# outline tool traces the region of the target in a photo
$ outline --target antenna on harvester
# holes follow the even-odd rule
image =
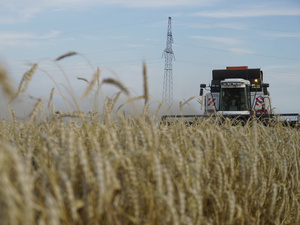
[[[169,17],[168,20],[168,25],[167,38],[166,47],[163,53],[163,55],[165,59],[164,80],[163,85],[163,95],[162,99],[163,103],[170,106],[172,104],[173,100],[173,79],[172,62],[174,55],[172,48],[173,38],[172,39],[171,21],[171,17]]]

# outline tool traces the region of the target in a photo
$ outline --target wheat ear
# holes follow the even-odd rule
[[[53,99],[53,97],[55,88],[52,88],[50,94],[50,96],[48,104],[48,108],[49,110]]]
[[[31,68],[31,69],[24,73],[23,77],[22,78],[18,88],[17,93],[14,94],[10,101],[11,102],[16,98],[17,98],[20,93],[25,91],[26,90],[31,79],[33,75],[37,68],[38,64],[34,64]],[[22,87],[24,82],[25,82],[23,89]]]
[[[57,61],[62,60],[64,58],[68,57],[79,54],[76,52],[71,52],[73,51],[70,52],[60,56],[56,59],[54,60]]]
[[[112,78],[106,78],[108,79],[103,79],[102,84],[111,84],[117,87],[127,95],[129,95],[129,91],[128,90],[121,82],[116,80]]]
[[[147,74],[147,68],[145,62],[143,64],[143,74],[144,88],[144,92],[145,104],[146,106],[149,100],[148,89]]]
[[[81,77],[77,77],[78,80],[82,80],[86,82],[87,83],[88,83],[90,82],[86,79]]]
[[[99,80],[100,72],[100,71],[99,67],[98,67],[96,72],[95,72],[93,77],[91,81],[92,82],[88,82],[89,84],[83,95],[83,99],[84,98],[89,94],[96,82],[97,81]]]
[[[0,83],[2,86],[4,93],[10,96],[13,95],[13,91],[14,92],[11,84],[8,78],[8,75],[6,71],[2,65],[0,63]]]
[[[42,99],[38,99],[37,103],[35,104],[34,108],[31,113],[30,116],[29,124],[33,122],[34,118],[36,115],[38,110],[42,103]]]

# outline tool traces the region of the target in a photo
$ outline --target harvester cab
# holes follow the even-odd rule
[[[227,67],[227,70],[212,70],[212,80],[207,89],[205,84],[200,84],[200,93],[204,107],[204,113],[207,115],[217,114],[218,115],[237,115],[268,114],[272,114],[271,102],[268,90],[269,84],[263,82],[263,72],[259,69],[248,69],[248,67]],[[204,89],[206,93],[204,94]]]

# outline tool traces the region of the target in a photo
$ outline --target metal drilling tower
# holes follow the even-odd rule
[[[171,17],[169,17],[168,20],[168,25],[167,38],[166,47],[163,53],[163,55],[165,58],[164,80],[163,85],[163,95],[162,99],[163,103],[170,105],[172,104],[173,100],[173,78],[172,61],[174,57],[174,54],[172,49],[173,37],[172,39],[171,21]]]

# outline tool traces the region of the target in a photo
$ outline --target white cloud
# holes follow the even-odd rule
[[[300,33],[298,32],[293,33],[291,32],[275,32],[277,33],[271,32],[273,33],[264,33],[265,36],[273,37],[284,38],[300,38]]]
[[[146,46],[147,45],[139,44],[127,44],[126,46],[130,48],[145,48]]]
[[[182,6],[186,7],[193,6],[199,6],[210,5],[219,0],[126,0],[128,1],[120,0],[103,0],[99,1],[95,0],[33,0],[10,0],[8,1],[0,0],[0,24],[8,24],[21,23],[25,22],[34,17],[38,14],[43,12],[47,10],[59,11],[70,10],[79,10],[79,11],[97,7],[108,6],[115,6],[133,8],[148,8],[171,7],[175,7]]]
[[[83,39],[93,41],[102,39],[98,36],[96,35],[92,35],[84,34],[80,36],[83,38]]]
[[[43,39],[47,39],[56,37],[62,32],[55,30],[51,31],[51,32],[46,34],[39,37],[36,38]]]
[[[26,1],[21,1],[11,0],[13,1],[0,2],[1,6],[0,11],[0,24],[7,24],[22,23],[34,17],[34,16],[42,11],[42,9],[39,5],[31,4],[26,4],[25,5]]]
[[[154,42],[158,43],[160,40],[159,39],[147,38],[146,37],[145,41],[150,42]]]
[[[121,0],[110,0],[106,2],[108,3],[106,4],[121,5],[127,7],[165,7],[184,6],[200,6],[209,5],[216,1],[206,0],[142,0],[144,1],[138,0],[129,0],[125,1]]]
[[[245,30],[250,28],[244,24],[240,23],[217,23],[199,22],[182,22],[178,25],[188,27],[196,29],[204,29],[221,28],[226,28],[230,29]],[[165,20],[164,23],[165,25]]]
[[[0,40],[4,40],[11,39],[9,40],[16,39],[47,39],[52,38],[57,36],[62,32],[58,31],[52,31],[49,33],[47,33],[43,35],[38,35],[30,33],[0,33]]]
[[[294,63],[292,64],[282,64],[270,65],[264,66],[264,70],[269,71],[281,71],[283,73],[287,73],[285,74],[291,73],[286,71],[292,70],[294,71],[298,71],[300,70],[300,65],[298,63]],[[297,74],[296,73],[293,75],[297,75],[300,76],[299,72],[297,72]]]
[[[242,9],[228,10],[208,11],[210,12],[204,11],[192,14],[195,16],[205,17],[216,18],[239,18],[256,17],[277,16],[299,16],[300,14],[300,10],[296,8],[278,8],[270,9],[266,7],[254,7],[256,8],[251,7],[253,8]]]
[[[197,39],[207,40],[213,42],[215,42],[223,44],[232,45],[241,44],[241,40],[234,38],[223,37],[207,36],[190,36],[190,38]]]
[[[51,31],[51,32],[41,35],[39,35],[31,33],[9,33],[11,32],[1,33],[0,31],[0,46],[36,46],[39,42],[39,41],[53,38],[58,36],[61,32],[59,31]]]
[[[231,48],[227,49],[227,50],[234,53],[243,54],[254,54],[254,51],[252,50],[247,49],[243,48]]]
[[[119,35],[117,36],[109,36],[105,37],[108,39],[115,40],[121,40],[128,39],[131,37],[127,35]]]
[[[218,23],[217,22],[216,27],[224,28],[235,29],[240,30],[244,30],[248,29],[248,26],[245,25],[241,23]]]

